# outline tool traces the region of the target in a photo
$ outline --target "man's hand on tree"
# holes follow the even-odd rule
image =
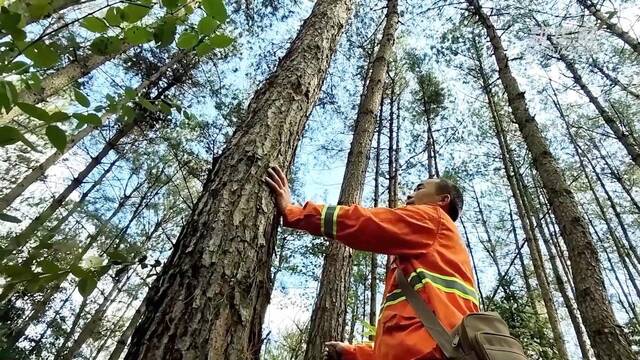
[[[280,212],[280,213],[284,213],[285,209],[291,204],[291,194],[289,188],[288,180],[282,170],[276,165],[268,169],[267,175],[264,179],[271,191],[274,196],[276,206]]]
[[[323,352],[323,359],[326,360],[341,360],[342,358],[342,352],[345,348],[345,344],[340,342],[326,342],[325,345]]]

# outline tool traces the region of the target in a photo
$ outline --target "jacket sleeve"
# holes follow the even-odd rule
[[[345,349],[342,351],[341,356],[342,356],[341,360],[374,360],[373,343],[362,343],[364,344],[351,345],[347,345]]]
[[[308,201],[303,207],[293,205],[286,209],[284,216],[284,226],[304,230],[314,235],[321,235],[337,240],[354,249],[394,255],[413,255],[426,252],[436,239],[441,221],[441,211],[435,206],[417,205],[396,209],[384,208],[374,208],[368,209],[357,205],[345,206],[332,206],[318,205]]]

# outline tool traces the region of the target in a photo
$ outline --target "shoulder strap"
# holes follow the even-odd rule
[[[402,292],[416,313],[426,329],[435,340],[446,357],[450,359],[455,359],[461,355],[457,350],[453,348],[453,338],[449,332],[444,328],[428,305],[410,285],[399,267],[396,270],[396,280]]]

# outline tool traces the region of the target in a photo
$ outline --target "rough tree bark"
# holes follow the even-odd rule
[[[500,79],[507,95],[510,107],[528,150],[531,154],[534,165],[541,179],[554,215],[568,249],[577,295],[577,302],[597,360],[630,360],[635,358],[628,338],[615,319],[611,305],[607,299],[598,253],[583,215],[573,194],[567,183],[557,162],[551,153],[548,145],[535,119],[528,109],[526,99],[511,71],[507,55],[496,29],[489,17],[484,12],[477,0],[466,0],[472,11],[486,31],[492,46],[495,59],[498,66]]]
[[[376,114],[380,106],[388,64],[395,41],[395,34],[398,24],[398,0],[388,0],[386,19],[381,39],[374,60],[366,89],[366,93],[359,106],[353,138],[346,162],[346,167],[341,188],[338,204],[358,204],[361,200],[376,122]],[[321,356],[325,341],[342,340],[344,335],[345,323],[344,323],[352,264],[352,251],[337,241],[331,241],[328,246],[320,279],[318,294],[311,317],[304,360],[313,360]]]
[[[380,176],[381,154],[381,138],[383,126],[384,100],[384,92],[381,98],[376,131],[375,167],[374,174],[374,207],[379,207],[380,197]],[[377,284],[378,280],[377,275],[378,269],[377,254],[372,252],[370,262],[370,300],[369,323],[374,326],[377,322]],[[374,334],[369,336],[369,340],[373,341],[375,336]]]
[[[257,91],[248,105],[245,117],[234,132],[203,186],[203,191],[177,240],[172,253],[148,292],[143,316],[132,336],[126,359],[164,359],[200,358],[233,360],[259,357],[262,340],[262,324],[272,287],[270,271],[278,223],[271,196],[262,180],[268,168],[275,163],[289,167],[308,116],[319,94],[339,38],[351,12],[351,0],[319,0],[275,70]]]

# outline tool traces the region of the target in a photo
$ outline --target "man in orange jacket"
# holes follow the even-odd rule
[[[444,359],[434,340],[426,331],[421,322],[395,282],[395,271],[403,271],[409,282],[434,312],[439,321],[449,330],[457,326],[466,314],[479,311],[470,258],[454,222],[458,217],[463,205],[463,197],[457,186],[445,179],[432,179],[421,182],[407,199],[405,207],[393,209],[385,208],[364,208],[358,205],[344,206],[326,206],[307,202],[303,207],[292,204],[287,178],[277,166],[269,169],[265,180],[273,194],[285,226],[306,231],[314,235],[321,235],[340,242],[354,249],[390,255],[394,258],[386,279],[382,307],[376,330],[375,343],[354,345],[337,342],[326,343],[325,358],[344,360],[415,360]]]

